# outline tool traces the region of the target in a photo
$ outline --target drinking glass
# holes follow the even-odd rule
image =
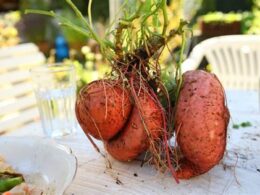
[[[42,126],[44,131],[47,136],[52,137],[57,137],[75,133],[78,125],[75,115],[76,88],[75,69],[73,65],[67,65],[59,63],[54,64],[39,66],[31,69],[31,75],[34,87],[35,94],[41,119]]]

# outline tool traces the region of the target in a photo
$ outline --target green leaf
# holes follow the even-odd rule
[[[243,128],[252,126],[252,125],[248,120],[247,122],[242,122],[241,125],[240,123],[241,127],[243,127]]]
[[[29,14],[29,13],[33,14],[37,14],[44,15],[56,18],[59,22],[61,26],[65,26],[70,28],[84,35],[89,38],[93,38],[91,34],[83,28],[79,26],[75,25],[67,19],[63,17],[58,15],[52,11],[35,10],[27,9],[29,10],[25,10],[25,14]]]
[[[142,12],[147,13],[149,13],[151,11],[151,7],[152,3],[151,0],[145,0],[144,4],[142,8]]]
[[[233,124],[233,128],[235,129],[239,129],[239,124]]]
[[[233,128],[235,129],[239,129],[241,126],[243,128],[250,127],[253,125],[248,121],[245,122],[243,122],[239,124],[233,124]]]

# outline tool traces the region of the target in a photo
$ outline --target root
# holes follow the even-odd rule
[[[102,82],[105,96],[105,119],[107,119],[107,110],[108,100],[107,98],[106,87],[103,79]]]
[[[136,91],[133,80],[134,76],[132,76],[130,80],[131,92],[134,99],[136,105],[139,111],[140,116],[149,141],[149,151],[150,151],[152,155],[150,159],[150,163],[151,161],[157,168],[159,170],[163,169],[163,170],[167,167],[170,171],[173,177],[178,184],[180,182],[179,181],[176,175],[175,169],[174,169],[172,164],[172,160],[170,156],[170,147],[168,143],[169,137],[168,139],[167,122],[165,116],[165,112],[161,105],[159,99],[158,101],[157,95],[152,91],[154,90],[149,90],[149,86],[144,84],[143,85],[139,85],[139,91],[141,90],[150,95],[155,103],[159,106],[160,111],[158,111],[162,113],[163,126],[163,130],[159,130],[163,132],[163,144],[161,145],[160,143],[161,139],[155,140],[152,137],[150,132],[146,125],[144,115],[142,112],[141,106],[136,93]],[[164,161],[164,156],[166,156],[166,158]],[[142,80],[139,82],[142,83]]]
[[[166,153],[168,168],[169,168],[172,175],[176,182],[179,183],[179,181],[176,174],[175,169],[173,167],[172,162],[170,157],[170,153],[169,149],[170,147],[168,143],[169,138],[168,137],[168,132],[164,131],[164,138],[163,140]],[[163,115],[163,121],[165,131],[167,129],[167,125],[165,115]],[[154,93],[153,95],[155,96],[157,104],[160,105],[160,108],[163,112],[163,108],[162,108],[160,103],[156,95]]]
[[[96,151],[102,155],[104,158],[104,156],[103,152],[102,154],[100,150],[91,137],[87,132],[86,134],[85,134],[92,145],[96,150]],[[82,123],[80,122],[84,120],[82,119],[80,114],[79,113],[77,109],[75,110],[76,112],[76,114],[79,122]],[[80,91],[79,98],[80,100],[82,97],[81,93]],[[75,103],[78,104],[78,102]],[[85,107],[84,108],[85,110]]]

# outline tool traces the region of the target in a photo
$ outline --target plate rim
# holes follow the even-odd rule
[[[75,167],[73,170],[72,176],[67,183],[66,181],[64,187],[61,191],[62,194],[66,191],[73,182],[75,179],[77,173],[78,167],[78,159],[71,148],[69,146],[58,143],[57,142],[55,139],[47,137],[33,136],[13,136],[8,135],[4,136],[0,136],[0,141],[11,141],[13,142],[17,140],[24,140],[22,141],[29,140],[34,142],[38,142],[38,141],[44,144],[52,144],[50,145],[58,149],[63,152],[64,152],[72,157],[73,157]]]

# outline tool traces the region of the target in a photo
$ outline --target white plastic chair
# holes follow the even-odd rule
[[[252,89],[254,90],[259,89],[260,69],[260,35],[229,35],[227,36],[223,36],[211,38],[204,41],[194,47],[188,59],[184,61],[183,66],[183,72],[197,68],[205,56],[212,68],[212,72],[216,74],[219,78],[226,89]]]
[[[45,63],[45,57],[38,49],[34,44],[30,43],[28,44],[23,44],[11,47],[3,48],[0,49],[0,135],[11,130],[36,119],[40,116],[36,107],[36,100],[33,93],[29,70],[31,67]]]

